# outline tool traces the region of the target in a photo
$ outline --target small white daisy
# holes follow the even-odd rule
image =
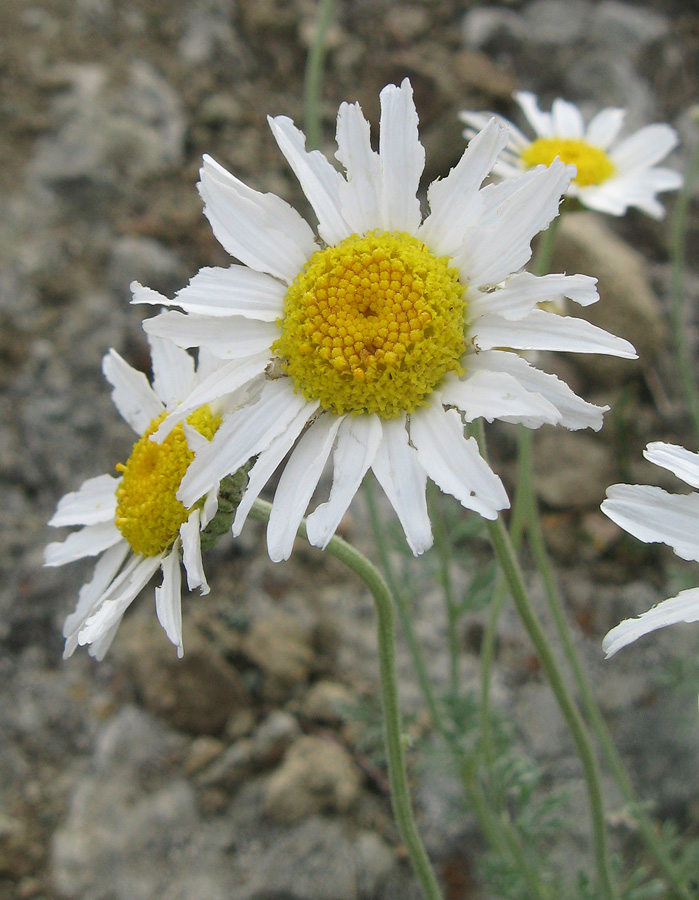
[[[103,373],[113,387],[112,398],[121,415],[139,436],[126,463],[117,465],[118,477],[106,474],[86,480],[78,491],[63,496],[49,525],[56,526],[84,526],[62,542],[49,544],[45,551],[45,566],[59,566],[81,558],[100,555],[92,580],[81,588],[77,608],[65,621],[63,632],[66,639],[64,658],[70,657],[78,645],[89,645],[90,654],[101,660],[111,644],[126,609],[160,567],[163,577],[161,586],[155,588],[156,613],[162,626],[182,657],[181,575],[179,558],[183,558],[190,590],[198,587],[203,595],[209,591],[202,564],[200,533],[217,511],[217,484],[185,507],[175,498],[182,477],[194,456],[193,450],[207,444],[223,420],[206,405],[196,410],[159,445],[149,437],[183,397],[189,396],[198,380],[212,371],[210,361],[201,361],[197,372],[190,354],[168,341],[151,336],[152,388],[144,374],[132,368],[113,349],[103,359]]]
[[[646,543],[664,543],[672,547],[675,553],[683,559],[699,561],[699,493],[673,495],[656,486],[618,484],[610,487],[601,506],[603,512],[619,526]],[[676,597],[663,601],[638,617],[622,621],[605,636],[602,647],[609,657],[641,636],[671,624],[699,622],[699,587],[680,592]],[[692,487],[699,489],[699,454],[687,450],[682,447],[661,442],[652,442],[647,447],[643,454],[649,461],[672,472]]]
[[[433,543],[424,490],[428,477],[467,507],[492,520],[509,503],[504,487],[480,455],[475,438],[464,437],[464,423],[480,417],[523,423],[529,427],[558,422],[570,428],[601,427],[603,410],[582,400],[555,376],[541,372],[507,348],[596,352],[634,358],[632,346],[585,321],[544,312],[536,305],[563,295],[585,305],[598,300],[594,279],[581,275],[536,277],[520,270],[530,258],[532,237],[552,222],[573,170],[558,162],[499,185],[480,187],[507,141],[507,130],[491,120],[445,179],[435,181],[426,192],[431,213],[423,220],[417,191],[425,160],[409,81],[382,90],[379,150],[371,149],[369,125],[357,104],[342,104],[337,117],[337,157],[346,171],[342,174],[318,151],[306,152],[304,136],[286,116],[269,119],[270,127],[319,219],[319,242],[310,227],[283,199],[256,192],[205,156],[199,188],[216,237],[244,265],[201,270],[173,301],[135,284],[134,302],[177,305],[186,312],[168,311],[145,322],[145,329],[187,347],[199,345],[228,360],[210,382],[204,382],[159,431],[160,436],[183,414],[256,376],[260,396],[226,418],[209,446],[198,452],[177,494],[187,505],[248,458],[257,457],[232,529],[238,534],[256,497],[290,452],[275,493],[267,534],[271,559],[288,559],[297,529],[330,457],[334,461],[330,496],[307,517],[307,536],[313,545],[325,548],[370,468],[396,510],[413,553],[420,554]]]
[[[510,129],[510,139],[494,169],[494,174],[504,178],[514,177],[539,164],[549,164],[556,158],[576,166],[577,172],[566,193],[588,208],[617,216],[624,215],[629,207],[636,207],[656,219],[662,218],[666,212],[656,196],[659,192],[677,189],[682,185],[682,176],[672,169],[655,166],[678,144],[678,135],[668,124],[652,124],[619,141],[625,113],[624,109],[606,108],[596,114],[586,127],[581,113],[575,105],[560,98],[553,101],[550,114],[539,110],[536,96],[528,92],[515,92],[514,97],[535,134],[531,140],[505,118],[496,117]],[[468,126],[463,135],[469,139],[492,117],[490,113],[464,111],[459,116]]]

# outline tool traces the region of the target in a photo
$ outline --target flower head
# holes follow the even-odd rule
[[[209,593],[202,565],[200,533],[217,510],[217,484],[186,507],[176,496],[182,478],[194,457],[193,449],[208,444],[223,419],[206,404],[189,413],[160,444],[150,440],[152,434],[182,398],[189,396],[197,381],[212,370],[211,364],[201,364],[197,373],[191,355],[170,342],[153,336],[150,340],[154,379],[151,387],[143,373],[134,370],[113,349],[103,360],[103,372],[113,387],[112,397],[123,418],[139,436],[126,463],[117,465],[118,478],[106,474],[86,480],[78,491],[63,496],[49,525],[56,526],[83,526],[64,541],[49,544],[45,551],[45,565],[57,566],[86,557],[99,555],[92,580],[80,590],[77,608],[64,622],[65,657],[71,656],[78,645],[90,644],[90,654],[101,660],[107,651],[127,608],[159,567],[164,578],[155,591],[157,617],[182,656],[181,582],[180,559],[184,561],[189,589]]]
[[[270,127],[318,217],[318,240],[308,224],[279,197],[254,191],[206,156],[199,186],[214,232],[225,248],[245,265],[201,270],[173,300],[134,284],[134,301],[181,307],[145,321],[145,329],[187,347],[198,345],[227,360],[213,378],[205,381],[158,430],[161,437],[188,411],[252,380],[253,400],[230,415],[188,469],[178,495],[186,505],[251,456],[256,459],[232,529],[238,534],[256,497],[290,452],[276,490],[267,535],[271,559],[285,559],[327,462],[332,458],[333,480],[329,496],[307,518],[307,534],[312,545],[326,546],[370,468],[396,510],[413,553],[420,554],[433,543],[424,490],[428,477],[465,506],[491,519],[509,503],[502,484],[480,455],[475,439],[464,437],[464,423],[480,417],[523,423],[530,427],[559,422],[569,428],[601,427],[603,410],[580,399],[565,384],[506,349],[555,349],[634,356],[633,347],[584,321],[551,314],[536,307],[539,302],[565,296],[585,305],[597,300],[594,278],[553,274],[540,279],[520,270],[530,258],[532,237],[553,219],[573,171],[559,161],[498,186],[480,187],[507,141],[507,131],[493,120],[476,136],[455,169],[428,188],[429,215],[423,219],[417,192],[424,163],[411,87],[408,81],[382,90],[379,149],[371,148],[369,126],[357,104],[342,104],[337,117],[337,157],[346,171],[341,174],[319,151],[306,152],[304,136],[287,117],[270,118]]]
[[[610,487],[601,506],[603,512],[619,526],[646,543],[665,543],[672,547],[675,553],[683,559],[699,561],[699,535],[696,527],[699,522],[699,493],[673,495],[656,486],[618,484]],[[624,620],[606,635],[602,647],[608,657],[643,635],[668,625],[684,622],[689,623],[699,621],[699,587],[680,592],[676,597],[665,600],[636,618]],[[644,455],[649,461],[672,472],[693,488],[699,488],[699,455],[682,447],[655,441],[647,446]]]
[[[560,98],[554,100],[550,113],[540,111],[535,94],[517,91],[514,96],[535,135],[531,139],[509,122],[500,118],[510,128],[510,140],[493,171],[502,178],[514,177],[538,164],[548,164],[557,157],[577,168],[566,194],[588,208],[618,216],[624,215],[629,207],[636,207],[654,218],[661,219],[666,211],[656,196],[659,192],[677,189],[682,185],[682,177],[674,170],[656,166],[678,143],[677,133],[667,124],[650,125],[619,141],[625,113],[623,109],[607,108],[597,113],[586,126],[579,110],[575,105]],[[467,125],[464,135],[470,139],[488,120],[491,114],[465,111],[459,115]]]

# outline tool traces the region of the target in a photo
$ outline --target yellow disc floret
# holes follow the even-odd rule
[[[280,336],[273,346],[298,391],[309,400],[319,400],[321,407],[339,414],[376,413],[387,420],[426,404],[433,390],[448,372],[462,372],[460,361],[465,349],[464,324],[465,312],[464,287],[455,268],[449,266],[449,258],[434,256],[421,241],[405,233],[371,232],[363,236],[352,235],[337,245],[316,252],[289,288],[285,300]]]
[[[176,426],[160,444],[149,439],[165,418],[164,413],[151,422],[148,428],[135,445],[126,464],[118,464],[116,469],[124,474],[116,492],[117,504],[115,523],[135,553],[150,556],[160,554],[172,546],[182,525],[194,508],[188,510],[176,497],[181,481],[195,454],[190,449],[181,423]],[[210,441],[223,420],[205,405],[186,418],[188,423]]]
[[[600,184],[614,175],[616,168],[604,150],[581,139],[549,137],[536,140],[522,152],[521,158],[527,168],[542,164],[549,166],[557,156],[565,163],[575,165],[578,173],[573,181],[582,187]]]

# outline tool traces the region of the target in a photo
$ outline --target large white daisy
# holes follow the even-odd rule
[[[656,486],[619,484],[610,487],[601,506],[603,512],[622,528],[646,543],[664,543],[672,547],[675,553],[683,559],[699,561],[699,493],[673,495]],[[606,635],[603,642],[603,648],[607,656],[611,656],[623,647],[646,634],[671,624],[699,622],[699,587],[680,592],[676,597],[665,600],[636,618],[624,620]],[[693,488],[699,488],[699,454],[687,450],[682,447],[661,442],[652,442],[647,447],[643,454],[649,461],[672,472]]]
[[[495,174],[504,178],[514,177],[539,164],[548,164],[558,157],[566,163],[575,165],[577,172],[565,193],[590,209],[618,216],[624,215],[629,207],[636,207],[656,219],[662,218],[666,212],[656,196],[659,192],[677,189],[682,185],[682,176],[672,169],[655,166],[679,143],[675,129],[666,124],[652,124],[619,141],[625,113],[624,109],[606,108],[597,113],[586,126],[581,113],[575,105],[560,98],[554,100],[550,113],[540,111],[535,94],[527,92],[517,92],[513,95],[534,133],[534,138],[530,138],[503,117],[496,117],[509,127],[510,139],[494,169]],[[463,134],[469,139],[487,123],[492,113],[464,111],[459,116],[469,126]]]
[[[217,510],[217,484],[186,507],[175,498],[181,479],[194,455],[193,450],[207,444],[221,423],[221,417],[206,405],[193,412],[159,444],[148,439],[169,412],[219,363],[202,354],[197,372],[191,355],[165,339],[150,337],[153,380],[152,388],[144,374],[133,369],[112,349],[103,359],[103,372],[113,388],[112,398],[121,415],[139,436],[126,463],[117,465],[118,477],[106,474],[86,480],[78,491],[63,496],[49,525],[56,526],[83,526],[64,541],[49,544],[45,551],[45,565],[58,566],[86,557],[99,556],[92,580],[81,588],[76,610],[65,620],[63,632],[66,639],[64,657],[70,656],[78,645],[89,645],[90,654],[101,660],[111,644],[126,609],[160,567],[163,583],[155,589],[156,612],[162,627],[182,657],[181,575],[179,559],[183,559],[190,591],[198,587],[203,595],[209,591],[202,564],[200,534]]]
[[[556,422],[570,428],[601,427],[603,410],[580,399],[555,376],[541,372],[507,348],[592,352],[634,357],[632,346],[584,321],[544,312],[537,304],[563,295],[586,306],[598,299],[594,279],[581,275],[536,277],[520,270],[530,258],[532,236],[552,222],[573,170],[558,162],[499,185],[480,187],[508,139],[505,128],[491,120],[445,179],[435,181],[426,192],[431,212],[423,219],[417,193],[425,158],[408,80],[382,90],[379,150],[371,150],[369,126],[357,104],[341,104],[337,121],[337,158],[346,169],[343,175],[318,151],[306,152],[304,136],[286,116],[269,119],[270,128],[318,217],[318,240],[310,227],[283,199],[251,189],[206,157],[199,187],[215,236],[244,266],[202,269],[173,300],[134,284],[135,302],[176,305],[186,312],[168,311],[146,321],[145,329],[186,346],[200,345],[227,360],[213,379],[203,383],[160,430],[157,439],[188,411],[256,377],[259,396],[226,419],[209,446],[198,452],[177,494],[186,505],[250,457],[257,457],[233,527],[238,534],[256,497],[289,453],[275,493],[267,534],[271,559],[285,559],[327,462],[332,458],[333,479],[329,497],[307,517],[309,542],[322,548],[328,543],[368,470],[372,470],[396,511],[413,552],[418,555],[433,543],[424,493],[428,477],[465,506],[491,519],[509,503],[502,484],[480,455],[475,439],[464,437],[464,421],[501,419],[533,427]]]

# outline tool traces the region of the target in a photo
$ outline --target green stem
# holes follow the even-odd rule
[[[358,575],[372,594],[377,612],[378,651],[385,738],[392,803],[397,826],[414,870],[427,900],[442,900],[441,891],[415,824],[406,776],[397,681],[394,624],[394,608],[389,588],[379,572],[358,550],[335,535],[326,547],[326,552],[333,556]],[[271,503],[257,499],[250,513],[251,517],[259,521],[268,521],[271,510]],[[305,519],[299,529],[299,536],[306,537]]]
[[[642,812],[632,784],[615,746],[580,662],[566,618],[547,551],[532,479],[531,466],[531,454],[532,436],[530,430],[520,429],[520,464],[527,460],[527,466],[520,465],[520,478],[518,482],[518,493],[526,521],[530,550],[543,581],[547,600],[564,653],[571,669],[586,717],[594,732],[605,759],[626,802],[633,805],[639,832],[643,841],[678,900],[691,900],[691,897],[663,847],[657,839],[652,821]]]
[[[467,798],[483,832],[495,852],[507,851],[526,883],[532,900],[546,900],[547,895],[543,893],[535,872],[521,844],[521,839],[508,814],[504,809],[499,817],[493,810],[474,772],[472,762],[458,742],[454,733],[449,727],[439,705],[429,678],[422,649],[416,636],[405,595],[399,588],[392,566],[385,538],[385,531],[380,522],[372,483],[368,480],[363,484],[378,558],[396,605],[423,696],[427,704],[435,729],[458,762],[460,776]]]
[[[693,360],[688,343],[688,331],[685,320],[685,305],[684,276],[686,249],[686,229],[689,206],[692,198],[693,186],[699,171],[699,142],[693,150],[684,184],[676,199],[671,229],[671,256],[672,260],[671,281],[671,293],[672,297],[671,318],[678,370],[693,428],[695,445],[699,445],[699,392],[693,369]]]
[[[414,630],[408,602],[396,579],[391,562],[385,538],[385,531],[380,522],[372,483],[370,479],[366,479],[363,486],[379,562],[392,595],[407,642],[422,694],[427,704],[433,723],[439,732],[446,734],[448,730],[444,722],[444,718],[431,683],[420,645]]]
[[[318,9],[318,16],[314,38],[307,57],[304,78],[304,126],[306,137],[306,145],[309,150],[319,148],[321,140],[321,92],[326,52],[326,42],[328,30],[334,14],[335,0],[319,0]]]
[[[562,216],[560,215],[553,219],[547,231],[542,234],[539,240],[531,268],[533,274],[540,276],[546,274],[550,271],[550,266]]]
[[[516,609],[535,649],[568,727],[582,765],[589,798],[592,830],[593,847],[601,894],[607,900],[613,900],[618,896],[612,878],[608,855],[602,796],[597,762],[588,737],[583,720],[571,696],[542,627],[531,604],[521,571],[507,531],[500,518],[493,522],[487,522],[491,543],[507,580]]]
[[[460,652],[458,636],[458,608],[454,595],[450,570],[451,560],[451,543],[447,534],[440,502],[441,496],[439,490],[431,481],[428,485],[428,504],[434,539],[434,544],[439,560],[439,579],[444,595],[447,617],[447,633],[449,649],[450,669],[450,691],[454,699],[459,695],[459,662]]]

